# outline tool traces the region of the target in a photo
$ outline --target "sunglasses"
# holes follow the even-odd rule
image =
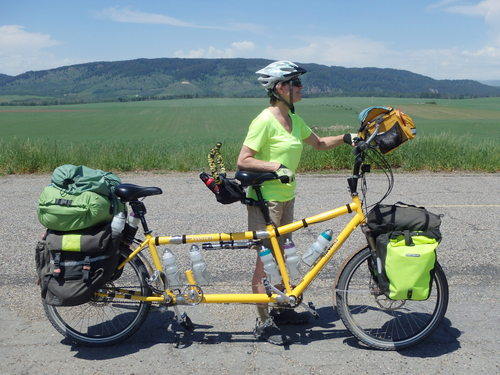
[[[290,84],[295,87],[303,87],[301,80],[298,78],[296,78],[291,80],[282,82],[282,85],[289,84]]]

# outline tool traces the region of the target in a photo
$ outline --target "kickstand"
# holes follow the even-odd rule
[[[177,307],[178,306],[174,306],[175,315],[174,318],[175,322],[180,325],[180,326],[184,331],[189,332],[193,332],[195,327],[192,321],[189,317],[185,311],[181,315],[180,313]]]
[[[308,302],[307,305],[303,302],[299,303],[302,307],[313,315],[315,319],[319,319],[320,317],[319,313],[317,312],[315,307],[313,303],[312,302]]]

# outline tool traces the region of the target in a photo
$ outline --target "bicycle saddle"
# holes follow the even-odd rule
[[[269,180],[273,180],[278,178],[275,172],[261,172],[241,171],[236,171],[235,178],[239,180],[243,186],[247,186],[260,185],[264,182]]]
[[[140,198],[149,196],[162,194],[161,188],[155,187],[145,187],[137,185],[124,183],[125,184],[120,184],[115,187],[115,195],[119,197],[122,201],[126,202],[138,200]]]

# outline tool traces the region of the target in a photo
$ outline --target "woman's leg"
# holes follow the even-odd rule
[[[293,214],[294,200],[286,202],[268,202],[268,206],[271,219],[275,224],[277,226],[285,225],[293,221]],[[266,228],[266,224],[261,211],[259,207],[253,206],[248,206],[248,222],[249,230],[261,230]],[[252,280],[252,289],[253,293],[265,293],[265,289],[262,283],[262,279],[266,276],[262,262],[257,251],[257,256],[255,268]],[[258,304],[257,309],[258,315],[262,322],[266,321],[269,317],[268,307],[267,304]],[[277,239],[282,250],[285,238],[292,236],[284,236]],[[263,241],[263,246],[267,248],[271,248],[271,243],[268,239]]]

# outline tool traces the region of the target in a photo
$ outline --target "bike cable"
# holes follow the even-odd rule
[[[367,187],[364,173],[363,175],[362,190],[363,197],[363,201],[365,205],[365,212],[368,212],[368,208],[369,209],[385,200],[391,193],[394,185],[394,177],[390,163],[387,160],[382,153],[378,150],[373,148],[366,149],[365,155],[369,162],[374,164],[381,168],[384,173],[386,177],[388,186],[387,190],[380,200],[375,203],[368,205],[366,201]]]

